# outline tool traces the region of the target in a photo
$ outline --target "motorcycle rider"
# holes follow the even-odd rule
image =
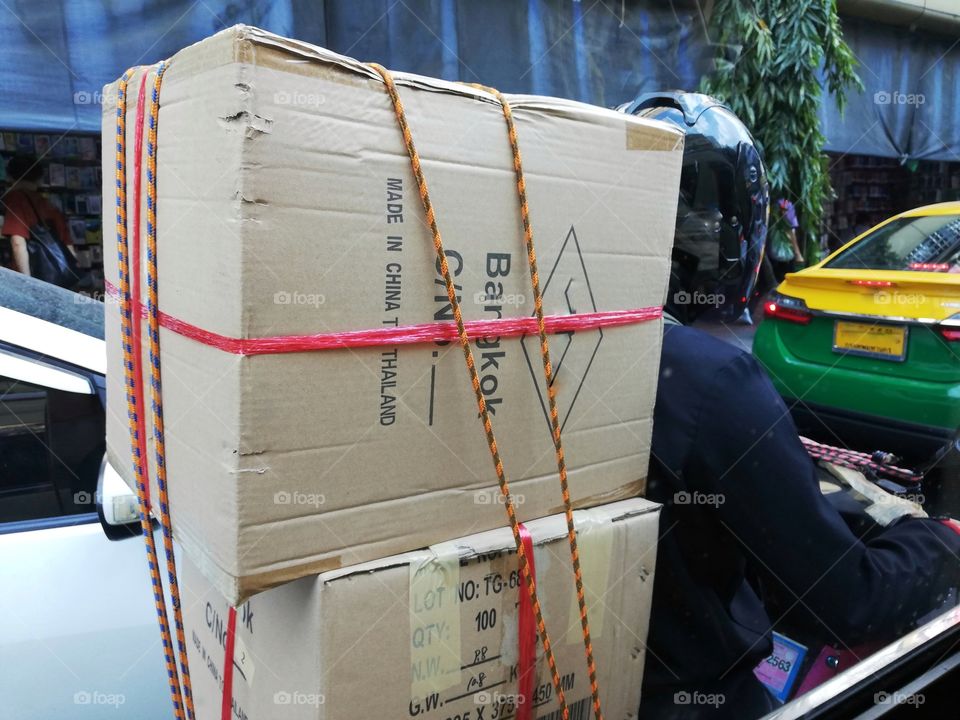
[[[816,467],[804,448],[788,410],[762,368],[750,354],[687,325],[707,309],[732,319],[738,316],[753,291],[762,256],[769,210],[769,193],[762,161],[750,133],[730,110],[712,98],[700,94],[668,93],[642,96],[620,110],[674,123],[687,131],[653,431],[648,498],[664,504],[640,716],[656,718],[756,718],[778,706],[752,671],[771,652],[772,618],[753,578],[761,574],[774,577],[823,634],[844,645],[893,640],[942,603],[949,589],[960,584],[960,534],[950,522],[903,517],[869,540],[856,535],[820,491]]]

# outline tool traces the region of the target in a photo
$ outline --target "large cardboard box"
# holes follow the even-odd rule
[[[517,701],[519,572],[511,532],[505,528],[462,538],[423,550],[301,579],[255,596],[237,609],[233,666],[233,717],[243,720],[334,720],[345,718],[495,719],[513,716]],[[576,512],[604,716],[611,720],[637,717],[656,557],[659,506],[640,498]],[[572,719],[592,718],[590,691],[563,515],[528,522],[533,541],[538,590]],[[181,578],[192,681],[198,720],[220,718],[224,675],[228,603],[188,561]],[[560,717],[548,667],[538,646],[532,718]]]
[[[184,330],[161,329],[163,397],[171,510],[176,538],[231,602],[296,577],[401,552],[505,524],[493,468],[461,351],[455,341],[250,356],[247,341],[450,322],[451,314],[397,120],[382,81],[370,67],[328,51],[247,27],[235,27],[185,49],[171,58],[160,91],[157,213],[160,311],[208,334],[200,341]],[[664,302],[682,153],[682,134],[674,128],[584,104],[544,97],[510,96],[521,146],[547,316],[657,308]],[[396,79],[419,150],[467,322],[532,316],[533,305],[510,145],[500,105],[482,89],[400,73]],[[642,493],[647,468],[662,323],[658,320],[550,336],[572,500],[582,508]],[[522,520],[561,510],[537,337],[478,336],[473,348],[500,450]],[[117,302],[107,302],[109,459],[128,482],[133,480]],[[127,121],[128,208],[133,237],[133,151],[140,73],[129,82]],[[104,168],[115,168],[115,83],[104,91]],[[106,233],[105,272],[110,288],[119,285],[112,216]],[[113,207],[114,173],[104,172],[104,207]],[[224,350],[210,345],[211,333],[226,343]]]

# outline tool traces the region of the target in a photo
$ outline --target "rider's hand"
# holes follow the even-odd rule
[[[860,472],[830,463],[824,462],[824,467],[845,486],[849,487],[854,494],[859,496],[867,514],[871,516],[875,522],[884,527],[888,526],[905,516],[925,518],[927,514],[919,504],[910,498],[898,497],[866,479]]]

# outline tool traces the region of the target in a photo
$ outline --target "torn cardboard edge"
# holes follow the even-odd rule
[[[231,59],[224,58],[224,62],[248,63],[286,72],[308,74],[297,63],[304,63],[333,65],[379,85],[384,84],[380,75],[367,64],[355,59],[309,43],[276,35],[253,26],[237,24],[214,35],[233,35],[235,50]],[[682,148],[685,136],[683,132],[669,124],[573,100],[541,95],[504,93],[513,109],[547,112],[571,118],[615,118],[626,125],[626,145],[628,149],[671,152]],[[390,71],[397,85],[433,92],[445,93],[500,106],[500,102],[493,94],[476,85],[460,82],[454,82],[408,72]],[[665,131],[674,138],[671,142],[664,137]],[[267,51],[258,54],[257,48]]]

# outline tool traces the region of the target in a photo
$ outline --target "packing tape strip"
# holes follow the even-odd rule
[[[460,611],[456,598],[460,575],[460,560],[458,547],[452,541],[430,546],[431,556],[409,565],[409,606],[411,681],[411,697],[421,698],[432,692],[438,692],[459,684],[461,680]]]
[[[590,629],[591,638],[596,641],[602,637],[605,613],[605,594],[608,586],[614,535],[613,523],[609,519],[589,510],[574,512],[574,524],[576,532],[586,604],[589,609]],[[575,590],[571,595],[568,631],[565,635],[568,644],[581,643],[580,631],[581,625],[579,607]]]

